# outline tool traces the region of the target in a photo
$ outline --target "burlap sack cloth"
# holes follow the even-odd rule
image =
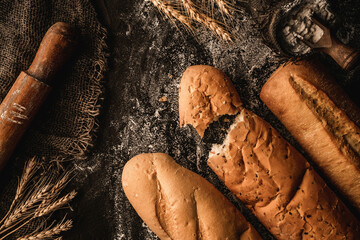
[[[95,10],[88,0],[0,0],[0,101],[2,101],[20,72],[27,69],[31,63],[45,33],[51,25],[59,21],[64,21],[76,27],[79,32],[79,44],[73,58],[64,68],[56,79],[54,79],[53,89],[45,105],[17,149],[15,155],[1,175],[7,175],[7,177],[1,176],[0,187],[0,214],[3,215],[7,210],[14,193],[19,175],[21,172],[27,157],[35,155],[49,159],[55,158],[65,160],[84,158],[86,149],[93,143],[93,131],[97,125],[95,117],[99,114],[99,98],[102,92],[102,78],[106,62],[105,53],[105,43],[106,31],[99,23]]]

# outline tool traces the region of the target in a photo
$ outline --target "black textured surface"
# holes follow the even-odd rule
[[[181,76],[188,66],[196,64],[208,64],[217,67],[226,73],[234,83],[246,107],[270,122],[279,132],[302,152],[301,148],[295,142],[284,128],[259,99],[259,93],[263,84],[270,75],[280,64],[280,59],[273,51],[263,44],[259,33],[254,29],[253,24],[248,15],[236,14],[234,30],[238,35],[233,45],[222,44],[206,30],[198,32],[196,39],[185,31],[179,32],[177,28],[163,18],[149,1],[137,0],[94,0],[95,6],[103,23],[109,32],[108,44],[111,52],[109,70],[106,76],[106,89],[104,105],[102,111],[99,137],[88,161],[75,162],[78,173],[71,186],[79,189],[79,195],[72,204],[73,211],[69,215],[74,221],[74,228],[66,234],[64,239],[157,239],[140,219],[125,197],[121,185],[121,174],[123,166],[132,157],[143,152],[162,152],[170,154],[181,165],[200,174],[218,187],[247,217],[254,224],[265,239],[273,239],[255,219],[229,192],[206,165],[208,150],[216,135],[216,130],[223,126],[218,123],[214,124],[206,133],[204,140],[200,139],[191,127],[180,128],[178,118],[178,88]],[[343,28],[338,30],[352,46],[360,48],[360,19],[358,14],[360,3],[356,0],[332,1],[335,12],[343,21]],[[354,100],[359,103],[359,70],[347,75],[327,58],[322,57],[324,62],[347,90]],[[163,96],[167,98],[166,102],[158,101]]]

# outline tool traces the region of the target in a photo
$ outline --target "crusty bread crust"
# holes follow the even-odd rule
[[[257,217],[278,240],[299,239],[357,239],[360,235],[359,222],[344,204],[309,165],[304,157],[284,139],[266,122],[250,111],[244,110],[238,116],[222,146],[214,146],[207,163],[231,191],[254,212]]]
[[[179,92],[179,111],[180,125],[181,127],[188,124],[192,125],[197,131],[200,136],[203,137],[205,131],[209,124],[216,120],[221,116],[226,114],[230,115],[234,115],[238,113],[242,104],[239,96],[232,83],[223,72],[213,67],[204,65],[196,65],[188,68],[184,73],[181,80]]]
[[[139,215],[152,230],[163,240],[168,239],[176,240],[221,239],[235,240],[244,239],[261,239],[257,232],[237,209],[211,184],[200,176],[178,165],[170,156],[160,153],[152,154],[141,154],[131,159],[124,167],[122,178],[122,183],[124,191],[129,200]]]
[[[341,89],[319,64],[315,62],[301,61],[300,62],[287,64],[279,68],[270,78],[264,86],[261,92],[261,98],[269,108],[280,120],[295,138],[302,146],[331,182],[353,205],[360,213],[360,128],[355,124],[360,122],[360,112],[357,106],[345,96]]]

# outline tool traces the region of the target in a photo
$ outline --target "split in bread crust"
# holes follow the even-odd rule
[[[243,240],[261,239],[257,232],[237,209],[215,187],[202,177],[178,165],[170,156],[160,153],[152,154],[140,154],[131,159],[124,167],[122,178],[123,189],[130,202],[133,206],[139,215],[145,222],[161,239],[184,240],[216,239]]]
[[[360,129],[356,124],[360,124],[360,110],[346,95],[341,89],[319,64],[315,62],[302,61],[295,63],[291,63],[281,66],[270,78],[262,89],[260,97],[269,108],[279,119],[306,151],[340,193],[344,195],[360,213]]]
[[[239,96],[232,83],[224,73],[216,68],[204,65],[196,65],[188,68],[184,73],[181,80],[179,92],[179,111],[180,125],[181,127],[188,124],[193,125],[193,126],[201,137],[203,137],[205,131],[209,124],[216,120],[221,116],[226,114],[231,115],[235,115],[240,111],[242,104]]]
[[[250,111],[242,110],[241,114],[237,116],[236,121],[232,126],[227,137],[222,146],[215,146],[210,154],[208,164],[231,191],[254,212],[256,216],[278,240],[299,239],[357,239],[360,235],[359,222],[344,204],[309,165],[304,157],[284,139],[266,122]]]

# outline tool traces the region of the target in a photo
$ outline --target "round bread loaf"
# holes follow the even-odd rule
[[[164,240],[182,240],[211,239],[245,240],[261,239],[257,232],[244,217],[215,187],[202,177],[178,165],[170,156],[160,153],[152,154],[141,154],[133,158],[125,165],[122,177],[122,183],[124,191],[128,199],[139,215],[158,237]]]

